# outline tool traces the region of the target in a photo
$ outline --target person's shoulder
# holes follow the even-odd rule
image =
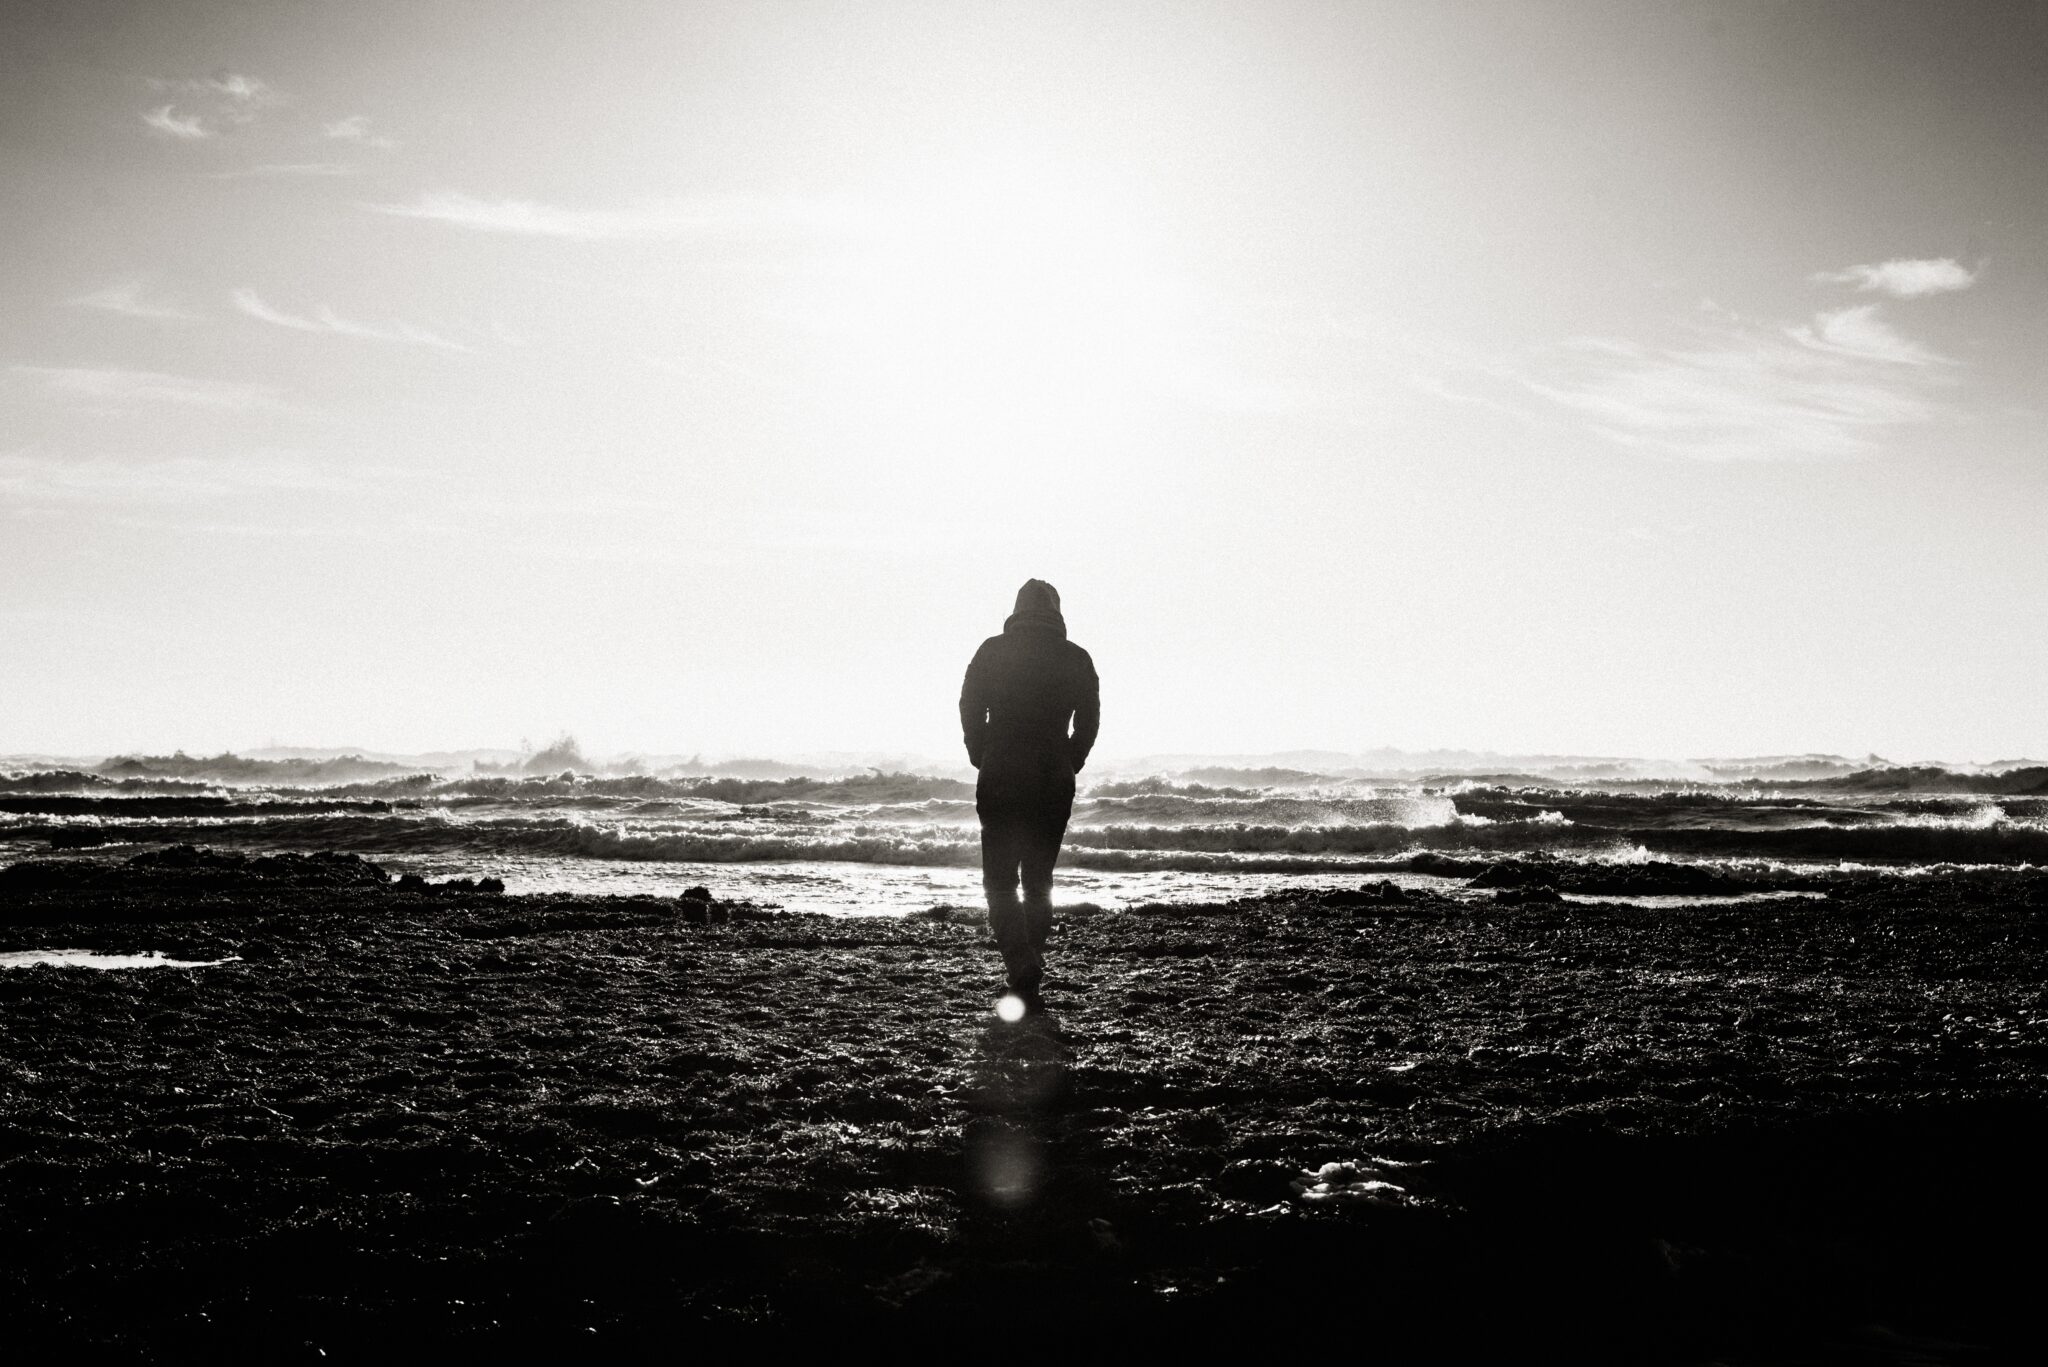
[[[1070,658],[1093,669],[1092,657],[1088,651],[1075,642],[1068,640],[1065,644]]]

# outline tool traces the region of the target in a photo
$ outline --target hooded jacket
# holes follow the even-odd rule
[[[993,750],[1063,750],[1075,773],[1083,767],[1095,741],[1099,725],[1099,683],[1089,652],[1068,640],[1057,591],[1045,581],[1031,579],[1021,588],[1002,633],[983,641],[966,671],[958,707],[969,759],[978,769]]]

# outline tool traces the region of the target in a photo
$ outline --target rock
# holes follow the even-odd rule
[[[1402,868],[1410,872],[1435,874],[1445,876],[1470,875],[1473,871],[1475,861],[1434,851],[1420,851],[1388,866]]]
[[[226,891],[280,887],[368,888],[385,886],[388,877],[382,867],[357,855],[329,851],[255,856],[181,844],[139,853],[118,864],[65,861],[29,861],[0,870],[0,884],[21,891]]]
[[[943,924],[971,925],[985,923],[986,913],[982,908],[942,903],[912,914],[919,918]]]
[[[1286,1200],[1296,1193],[1294,1185],[1301,1175],[1298,1169],[1280,1161],[1265,1159],[1244,1159],[1229,1164],[1217,1177],[1214,1187],[1218,1194],[1231,1199],[1263,1204]]]
[[[1572,870],[1569,881],[1562,884],[1575,892],[1625,895],[1656,894],[1711,894],[1754,890],[1755,884],[1708,867],[1657,860],[1634,865],[1588,865]]]
[[[1475,889],[1494,889],[1516,887],[1528,880],[1526,871],[1513,861],[1503,861],[1489,866],[1467,883],[1467,887]]]

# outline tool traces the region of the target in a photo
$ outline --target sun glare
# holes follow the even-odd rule
[[[830,365],[861,403],[881,415],[899,454],[957,457],[964,448],[992,456],[1113,440],[1131,431],[1133,418],[1171,382],[1186,299],[1134,211],[1108,197],[1063,191],[1021,175],[1005,182],[990,178],[916,203],[835,264],[821,283],[820,323],[830,332]]]

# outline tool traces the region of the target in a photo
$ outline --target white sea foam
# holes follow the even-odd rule
[[[1091,885],[1090,901],[1243,894],[1263,882],[1386,875],[1441,855],[1469,874],[1496,860],[1542,856],[1622,867],[1669,861],[1700,864],[1758,879],[1908,875],[1941,867],[2031,868],[2048,862],[2048,797],[1864,788],[1834,794],[1789,784],[1742,787],[1461,782],[1420,785],[1296,775],[1263,786],[1247,771],[1215,786],[1158,777],[1085,785],[1076,802],[1061,862],[1063,885]],[[922,878],[947,898],[974,901],[980,845],[971,785],[954,778],[874,774],[823,780],[403,776],[319,790],[235,788],[149,781],[150,791],[62,777],[25,784],[6,797],[0,828],[13,859],[72,844],[83,858],[129,845],[183,842],[252,848],[350,850],[395,866],[525,878],[533,888],[580,886],[586,874],[612,889],[673,887],[679,878],[759,890],[803,885],[806,869],[832,868],[833,897],[903,908]]]

